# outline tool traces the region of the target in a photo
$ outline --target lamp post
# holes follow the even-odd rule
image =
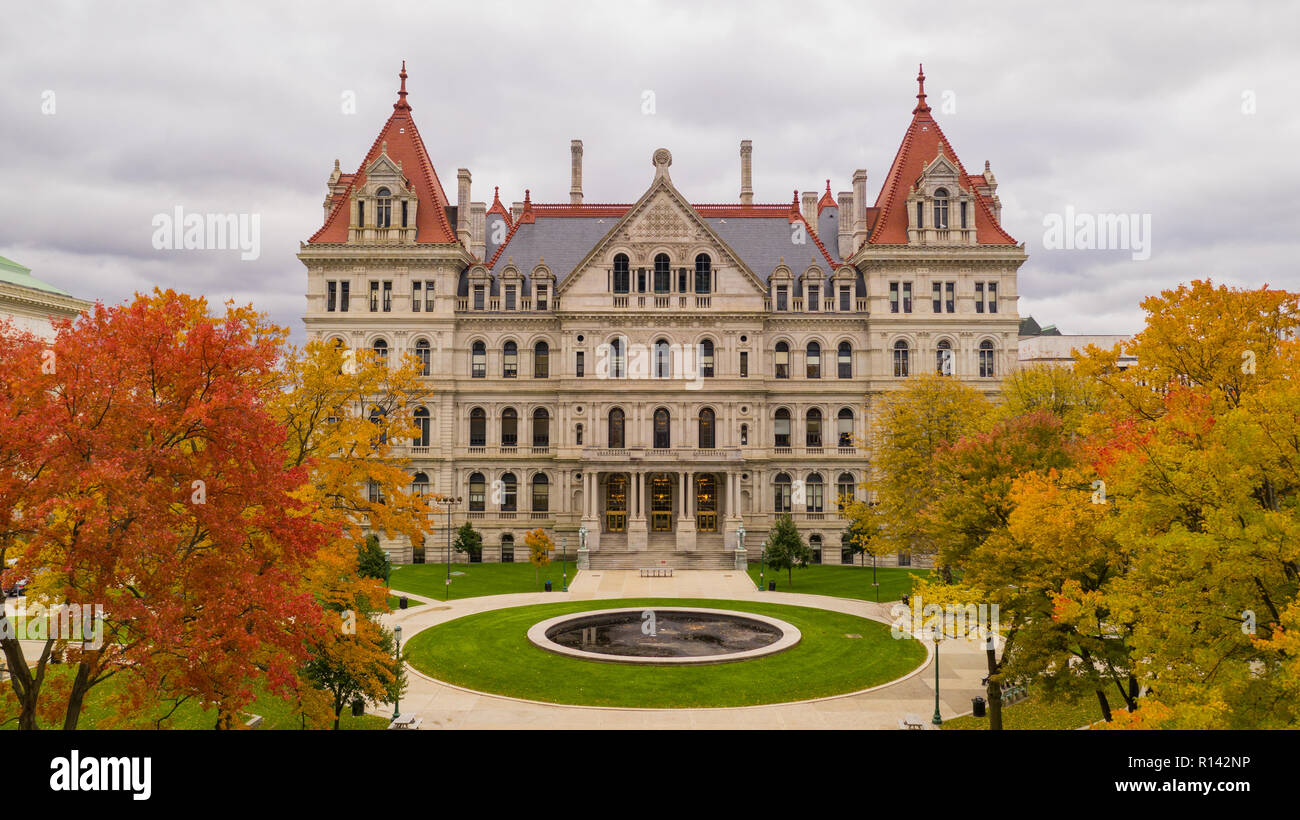
[[[567,536],[562,536],[562,591],[567,593]]]
[[[401,625],[394,626],[395,648],[395,670],[397,675],[400,676],[401,664],[401,641],[402,629]],[[393,720],[396,721],[400,717],[399,705],[400,697],[399,690],[395,681],[394,696],[394,707]]]
[[[431,498],[431,503],[446,506],[447,520],[446,576],[444,594],[444,600],[449,600],[450,574],[452,547],[452,506],[460,503],[462,498],[440,495]]]
[[[877,564],[877,557],[873,552],[872,556],[873,560],[873,580],[872,584],[875,592],[875,602],[879,604],[879,585],[877,581],[877,576],[876,572]]]
[[[760,579],[759,590],[762,591],[766,588],[764,579],[765,561],[765,554],[767,539],[764,540],[761,546],[760,567]]]
[[[385,559],[385,574],[384,578],[386,587],[390,586],[391,562],[391,554],[388,550],[384,551]]]
[[[933,634],[935,654],[934,662],[935,668],[935,708],[932,720],[932,724],[938,726],[943,722],[940,714],[939,697],[939,645],[942,638],[942,629],[937,622],[933,627]]]

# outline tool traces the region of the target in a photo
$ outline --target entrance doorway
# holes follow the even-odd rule
[[[711,474],[698,475],[696,481],[696,503],[697,517],[696,524],[698,532],[717,532],[717,478]]]
[[[652,477],[650,486],[651,494],[651,530],[655,532],[672,532],[673,494],[672,490],[674,481],[671,477],[660,475]]]
[[[620,533],[626,531],[627,513],[627,477],[623,474],[616,474],[610,476],[606,484],[606,499],[605,532]]]

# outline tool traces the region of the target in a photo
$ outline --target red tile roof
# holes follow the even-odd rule
[[[868,240],[870,244],[907,244],[908,215],[906,211],[906,200],[910,187],[920,179],[924,170],[940,152],[958,168],[961,179],[973,188],[975,203],[975,224],[979,245],[1013,245],[1017,242],[997,224],[986,201],[972,181],[980,176],[968,174],[934,118],[925,100],[924,75],[922,70],[918,75],[919,90],[912,120],[883,184],[876,203],[880,213]]]
[[[355,187],[365,183],[365,170],[380,154],[386,142],[388,156],[396,162],[401,162],[403,170],[418,199],[416,226],[416,241],[421,244],[458,242],[446,213],[449,202],[410,113],[411,107],[406,101],[405,83],[407,76],[403,60],[399,97],[392,114],[370,148],[355,175],[341,175],[340,180],[347,180],[347,189],[334,198],[333,207],[323,227],[309,239],[309,243],[342,243],[348,240],[351,194]]]
[[[838,205],[831,193],[830,179],[826,180],[826,190],[818,203],[817,211],[819,215],[824,207],[838,207]]]
[[[486,213],[491,214],[496,213],[504,217],[507,225],[512,225],[513,221],[510,212],[504,207],[499,198],[499,186],[494,186],[494,199],[492,204]]]

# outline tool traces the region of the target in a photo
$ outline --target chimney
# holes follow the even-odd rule
[[[512,202],[511,211],[511,224],[517,224],[523,212],[524,204],[522,201]]]
[[[866,169],[856,169],[853,175],[853,241],[852,248],[855,253],[867,240],[866,214],[866,206],[865,202],[867,174]]]
[[[457,237],[468,250],[472,243],[471,237],[470,202],[471,175],[468,169],[460,168],[458,172],[457,221],[456,231]]]
[[[753,205],[752,173],[752,142],[744,139],[740,144],[741,174],[741,180],[740,201],[743,206]]]
[[[839,216],[838,229],[839,255],[841,259],[846,260],[850,258],[854,252],[853,245],[854,193],[850,192],[839,192],[838,197]]]
[[[486,216],[487,204],[482,202],[473,202],[471,206],[471,220],[470,224],[471,246],[471,253],[478,259],[484,259],[486,244]]]
[[[583,201],[582,182],[582,166],[583,144],[581,140],[571,140],[571,189],[570,193],[571,205],[582,205]]]
[[[818,193],[814,192],[804,192],[802,195],[802,213],[805,220],[815,231],[818,225],[817,212]]]

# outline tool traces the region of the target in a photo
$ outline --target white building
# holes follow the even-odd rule
[[[62,290],[31,275],[31,270],[0,255],[0,318],[10,320],[18,329],[30,332],[44,339],[54,339],[53,321],[60,319],[73,319],[93,304],[74,297]]]
[[[451,526],[470,520],[484,534],[485,560],[523,560],[522,535],[543,526],[573,555],[583,526],[593,567],[644,566],[661,559],[679,567],[731,567],[741,524],[753,559],[777,515],[789,513],[826,563],[841,562],[838,494],[860,492],[869,456],[857,443],[866,436],[874,399],[919,371],[935,367],[991,393],[1018,356],[1017,274],[1025,251],[1001,226],[997,183],[989,167],[969,175],[931,114],[920,75],[915,108],[873,205],[867,201],[867,171],[853,171],[849,191],[807,191],[786,203],[753,202],[751,143],[741,142],[737,201],[692,204],[689,179],[672,179],[670,151],[654,151],[644,188],[619,205],[584,202],[581,141],[570,144],[571,188],[566,202],[534,203],[530,190],[508,210],[496,195],[490,205],[471,200],[471,173],[459,169],[455,205],[449,201],[407,104],[404,65],[398,102],[355,173],[343,174],[337,162],[329,180],[322,228],[301,246],[299,257],[307,268],[307,334],[359,348],[418,353],[425,361],[434,398],[416,413],[423,432],[411,447],[413,481],[462,500]],[[426,542],[441,555],[445,517],[437,519]],[[407,543],[386,544],[398,560],[422,560]],[[446,122],[455,112],[436,111],[429,121]]]

